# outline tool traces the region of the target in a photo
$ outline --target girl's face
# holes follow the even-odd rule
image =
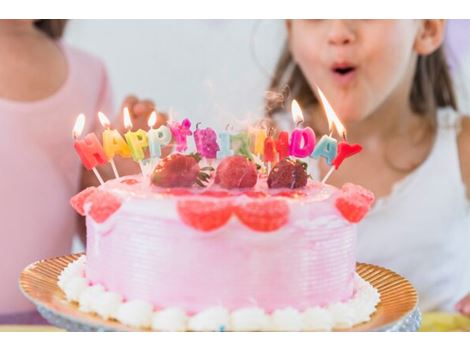
[[[412,20],[288,20],[289,43],[294,59],[300,67],[314,92],[316,84],[320,87],[340,118],[345,122],[359,121],[371,115],[392,96],[402,96],[407,99],[412,82],[417,54],[414,49],[421,22]]]

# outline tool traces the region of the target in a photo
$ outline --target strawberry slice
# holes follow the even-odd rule
[[[87,202],[91,203],[90,209],[88,213],[97,223],[102,223],[107,220],[110,216],[120,208],[121,202],[119,198],[110,193],[105,191],[100,190],[95,192],[88,197]]]
[[[97,191],[97,187],[88,187],[77,194],[70,199],[70,203],[73,208],[81,215],[84,216],[85,214],[83,207],[84,204],[90,195]]]
[[[233,212],[232,205],[227,202],[214,201],[196,200],[183,200],[177,202],[177,210],[183,222],[192,227],[199,230],[208,232],[221,227],[227,223],[231,217]]]
[[[277,200],[257,201],[250,202],[242,206],[238,206],[235,210],[235,214],[241,222],[253,230],[263,232],[269,232],[277,230],[286,224],[287,224],[289,217],[289,206],[285,200],[275,199]]]
[[[341,188],[341,193],[336,200],[335,204],[337,209],[338,209],[345,219],[352,223],[357,223],[362,220],[369,210],[371,205],[374,201],[375,197],[373,193],[360,186],[348,183]]]

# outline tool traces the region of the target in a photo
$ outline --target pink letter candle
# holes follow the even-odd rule
[[[216,159],[217,153],[220,149],[217,143],[217,136],[215,131],[211,128],[199,129],[197,126],[194,135],[194,139],[197,151],[203,157],[209,159]]]
[[[179,152],[183,152],[187,150],[187,140],[186,142],[187,137],[192,135],[192,132],[190,130],[191,125],[191,121],[189,119],[185,118],[181,123],[177,122],[170,124],[170,129],[172,133],[176,140],[177,145],[175,149]]]

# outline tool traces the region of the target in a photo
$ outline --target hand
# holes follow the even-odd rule
[[[155,105],[153,101],[148,99],[140,100],[136,97],[132,95],[126,97],[121,105],[119,116],[120,125],[119,130],[124,133],[126,130],[123,124],[123,119],[122,112],[125,106],[128,108],[131,116],[133,126],[132,130],[137,130],[139,129],[148,130],[147,122],[150,115],[155,109]],[[159,126],[167,121],[167,115],[158,112],[157,121],[155,128]]]
[[[455,309],[461,313],[462,314],[468,316],[470,316],[470,293],[469,293],[456,304]]]

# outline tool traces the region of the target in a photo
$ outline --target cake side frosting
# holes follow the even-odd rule
[[[85,278],[85,266],[86,258],[83,256],[71,263],[63,270],[58,279],[58,285],[64,292],[67,300],[78,304],[79,309],[84,312],[96,314],[104,319],[113,319],[134,328],[152,329],[158,331],[330,331],[334,329],[344,329],[369,320],[380,300],[380,296],[377,290],[366,281],[356,274],[354,278],[354,295],[348,300],[323,307],[311,307],[305,310],[298,310],[291,307],[277,309],[270,313],[256,306],[250,306],[231,311],[222,306],[213,306],[195,314],[189,314],[179,307],[169,307],[162,309],[154,309],[150,303],[142,300],[124,300],[120,294],[112,291],[106,291],[100,284],[90,285]]]
[[[109,290],[119,292],[126,300],[140,299],[150,302],[157,308],[177,306],[192,314],[218,304],[230,310],[256,305],[269,312],[284,307],[291,307],[302,310],[314,306],[321,306],[350,299],[354,293],[353,282],[355,267],[355,252],[356,234],[355,225],[344,220],[333,205],[339,190],[333,187],[313,183],[305,189],[306,195],[299,200],[281,197],[267,197],[280,199],[288,205],[288,223],[276,231],[261,233],[248,228],[234,215],[227,224],[211,232],[202,232],[182,223],[177,210],[177,203],[189,198],[211,201],[209,197],[187,196],[162,196],[138,183],[131,185],[114,180],[103,188],[122,198],[122,207],[103,223],[98,223],[87,215],[87,263],[86,276],[91,283],[100,284]],[[267,199],[252,199],[243,195],[228,198],[238,206],[250,206],[254,201],[266,203]],[[229,201],[216,198],[216,202]]]

